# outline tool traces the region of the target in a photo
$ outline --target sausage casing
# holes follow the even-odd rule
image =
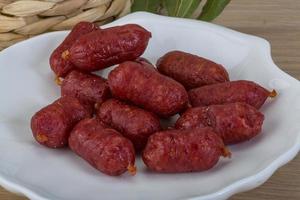
[[[127,171],[133,174],[135,173],[135,155],[134,148],[131,142],[114,129],[109,128],[97,118],[91,118],[89,119],[85,119],[81,121],[75,126],[70,135],[69,140],[69,145],[71,150],[88,162],[95,168],[104,173],[113,176],[117,176],[122,174]]]
[[[188,92],[191,103],[193,107],[202,106],[231,103],[238,102],[244,102],[258,109],[262,106],[268,97],[272,97],[276,91],[270,92],[256,83],[250,81],[242,80],[234,81],[209,85],[193,89]]]
[[[95,31],[80,38],[73,44],[70,50],[70,58],[71,62],[75,64],[77,68],[86,71],[93,71],[98,70],[129,60],[134,60],[143,54],[148,44],[148,42],[152,34],[146,30],[142,27],[138,25],[134,24],[128,24],[126,25],[113,27],[97,31]]]
[[[70,60],[63,57],[69,55],[62,55],[64,51],[68,50],[71,46],[79,37],[91,32],[100,29],[95,24],[88,22],[78,22],[80,23],[76,24],[68,35],[64,40],[52,53],[49,60],[51,68],[58,77],[62,77],[66,76],[68,72],[75,68],[75,66],[69,61]]]
[[[83,104],[90,108],[94,108],[95,103],[100,104],[110,97],[110,92],[107,80],[99,76],[91,74],[81,72],[74,70],[73,70],[66,76],[62,83],[61,88],[61,95],[64,96],[70,96],[78,98]]]
[[[177,121],[175,125],[176,129],[189,129],[207,127],[212,127],[215,132],[222,138],[225,144],[234,144],[242,142],[248,140],[252,138],[261,132],[262,127],[264,118],[263,114],[253,107],[245,103],[230,103],[232,104],[217,105],[213,105],[205,107],[199,107],[191,108],[184,112],[181,116]]]
[[[230,156],[230,152],[225,147],[221,138],[209,128],[198,128],[200,129],[178,130],[169,130],[158,132],[150,136],[142,156],[144,162],[148,168],[154,171],[168,173],[201,171],[211,169],[218,161],[220,156]]]
[[[151,64],[143,62],[136,62],[128,61],[121,64],[113,70],[110,73],[108,77],[109,86],[111,90],[113,96],[123,100],[130,101],[135,104],[143,108],[153,112],[161,116],[166,117],[170,116],[179,112],[187,107],[188,100],[188,96],[186,90],[181,84],[170,78],[160,74]]]
[[[201,86],[224,82],[229,81],[229,76],[227,72],[223,66],[207,59],[188,53],[180,51],[171,51],[166,54],[158,60],[157,65],[159,72],[176,80],[186,87],[188,89],[196,88]]]
[[[66,146],[68,140],[69,134],[74,125],[80,120],[91,116],[91,113],[80,103],[78,99],[71,97],[62,97],[57,100],[51,104],[43,108],[36,113],[34,115],[31,120],[31,127],[34,138],[41,144],[48,147],[53,148],[58,148]]]
[[[114,99],[109,99],[102,104],[99,108],[97,114],[100,119],[108,125],[114,128],[122,133],[126,137],[132,141],[134,145],[136,150],[141,150],[145,145],[149,136],[155,132],[159,131],[161,129],[159,119],[155,115],[148,111],[146,111],[135,106],[126,104],[118,100]]]

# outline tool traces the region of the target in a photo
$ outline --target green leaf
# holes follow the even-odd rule
[[[190,17],[200,4],[201,0],[163,0],[164,7],[165,7],[168,12],[169,17],[170,16],[181,17],[186,17],[186,18]]]
[[[198,19],[206,21],[211,21],[217,17],[224,9],[230,1],[231,0],[207,0]]]
[[[133,4],[131,8],[131,10],[132,12],[137,11],[146,11],[154,13],[157,13],[159,8],[161,4],[161,1],[163,0],[134,0]]]

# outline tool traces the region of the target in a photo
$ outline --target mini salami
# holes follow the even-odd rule
[[[115,99],[111,99],[106,101],[99,107],[98,112],[98,116],[103,122],[119,131],[126,137],[132,141],[134,145],[136,150],[141,150],[145,145],[149,136],[155,132],[159,131],[161,129],[159,119],[155,115],[150,112],[146,111],[135,106],[129,105]]]
[[[95,103],[99,104],[99,105],[108,98],[110,97],[110,92],[108,84],[106,80],[99,76],[91,74],[81,72],[74,70],[67,75],[63,81],[61,87],[61,95],[64,96],[70,96],[78,98],[83,104],[90,108],[90,109],[94,107]]]
[[[150,136],[142,156],[144,162],[148,168],[154,171],[168,173],[203,171],[212,168],[218,161],[220,156],[229,157],[230,153],[224,145],[221,138],[209,128],[198,128],[200,129],[182,130],[169,130],[158,132]]]
[[[95,118],[85,119],[81,121],[75,126],[70,135],[69,140],[69,145],[71,150],[91,164],[96,169],[106,174],[113,176],[117,176],[127,171],[134,175],[136,171],[135,164],[135,157],[134,148],[131,142],[119,133],[113,129],[109,128],[99,120]]]
[[[74,26],[72,30],[64,40],[53,52],[50,57],[50,64],[51,68],[58,77],[62,77],[66,76],[68,72],[75,68],[75,66],[67,59],[65,59],[69,56],[66,54],[61,54],[65,51],[68,50],[75,41],[81,36],[91,32],[99,29],[95,24],[88,22],[81,22]]]
[[[210,105],[231,103],[238,102],[244,102],[249,104],[253,106],[258,109],[262,106],[268,97],[275,97],[276,95],[275,89],[271,92],[270,92],[264,88],[257,84],[251,81],[241,80],[237,81],[234,81],[209,85],[193,89],[188,92],[192,106],[194,107],[199,106],[206,106]]]
[[[151,64],[144,62],[135,62],[129,61],[121,64],[118,67],[111,71],[108,77],[109,86],[113,95],[114,96],[121,99],[130,101],[135,104],[164,117],[167,117],[177,113],[187,107],[188,100],[188,96],[186,91],[183,86],[179,83],[170,78],[160,74],[154,68]]]
[[[91,113],[88,112],[84,106],[80,103],[78,99],[71,97],[62,97],[51,104],[43,108],[34,115],[31,120],[31,127],[34,138],[41,144],[51,148],[58,148],[66,146],[68,140],[69,134],[74,125],[80,120],[91,116]]]
[[[152,34],[146,30],[142,27],[138,25],[134,24],[128,24],[126,25],[113,27],[93,32],[82,37],[75,42],[72,46],[69,52],[71,62],[75,64],[77,68],[86,71],[93,71],[98,70],[117,64],[130,60],[134,60],[143,54],[148,44],[148,42]]]
[[[207,59],[191,54],[180,51],[171,51],[159,59],[157,63],[157,67],[159,72],[176,80],[182,84],[188,89],[190,89],[202,86],[207,85],[229,81],[229,76],[227,72],[223,66]]]
[[[245,103],[231,103],[233,104],[217,105],[213,105],[206,107],[201,107],[191,108],[186,111],[177,121],[175,125],[176,129],[189,129],[207,127],[212,127],[215,132],[220,135],[223,140],[225,144],[234,144],[242,142],[248,140],[252,138],[261,132],[262,127],[264,118],[263,114],[253,107]]]
[[[157,70],[157,68],[156,68],[152,65],[150,61],[143,57],[138,57],[140,58],[135,59],[135,63],[136,62],[147,65],[148,64],[150,64],[148,65],[152,67],[152,68]]]

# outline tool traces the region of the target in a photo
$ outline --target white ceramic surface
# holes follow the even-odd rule
[[[159,200],[184,199],[202,200],[206,199],[225,199],[235,193],[251,189],[261,184],[269,178],[276,169],[289,161],[298,153],[300,146],[300,83],[280,70],[271,59],[269,43],[263,39],[234,31],[220,26],[198,21],[164,17],[140,12],[129,15],[106,26],[111,26],[129,23],[138,23],[152,32],[152,38],[144,56],[154,63],[160,56],[169,51],[177,49],[200,55],[213,60],[226,66],[232,80],[241,79],[246,79],[255,81],[269,89],[275,88],[280,95],[274,100],[267,102],[262,109],[266,118],[262,133],[251,141],[230,147],[233,155],[231,159],[223,159],[211,170],[200,173],[170,174],[157,174],[147,171],[142,162],[138,159],[138,174],[133,177],[126,175],[119,177],[109,177],[97,171],[67,149],[54,150],[45,148],[36,143],[32,138],[29,124],[31,116],[38,110],[59,97],[59,89],[53,82],[54,77],[48,63],[49,55],[62,40],[68,32],[56,32],[44,34],[14,45],[0,52],[0,184],[10,190],[22,193],[31,199],[88,200],[109,199],[148,200],[152,199]],[[102,72],[105,77],[111,68]]]

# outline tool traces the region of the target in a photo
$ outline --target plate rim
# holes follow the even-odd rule
[[[205,200],[222,199],[226,199],[233,195],[237,193],[246,191],[252,189],[261,185],[268,180],[276,170],[290,161],[295,157],[296,157],[300,150],[300,132],[298,132],[295,141],[294,145],[275,159],[267,166],[255,174],[246,177],[238,180],[221,189],[209,194],[201,196],[195,196],[186,198],[186,200]],[[289,78],[296,81],[300,87],[300,81],[293,77],[288,74],[279,68],[274,62],[271,55],[271,46],[269,42],[263,38],[243,33],[218,25],[202,21],[198,21],[191,19],[185,19],[158,15],[146,12],[134,12],[103,26],[104,27],[111,26],[128,21],[132,19],[162,19],[170,21],[179,21],[186,22],[188,21],[197,24],[204,24],[209,27],[216,28],[238,36],[239,37],[246,37],[249,41],[249,39],[253,39],[263,50],[266,54],[266,58],[272,66],[274,68]],[[25,196],[31,199],[50,200],[50,199],[27,187],[5,177],[0,173],[0,185],[10,192],[17,193]],[[70,32],[68,31],[54,31],[56,32],[45,33],[26,40],[20,42],[0,51],[0,55],[18,46],[25,45],[28,41],[43,37],[47,35],[51,35],[64,32]]]

